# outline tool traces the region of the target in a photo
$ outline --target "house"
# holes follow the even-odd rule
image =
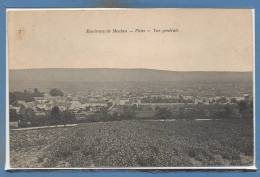
[[[114,107],[110,109],[108,113],[108,114],[113,115],[121,116],[120,115],[124,112],[118,107]]]
[[[199,98],[195,98],[194,103],[197,104],[202,104],[203,102],[203,100]]]
[[[15,106],[11,105],[10,104],[9,109],[14,109],[18,115],[19,111],[20,113],[20,107]]]
[[[206,105],[210,104],[210,99],[206,97],[203,97],[202,99],[202,103],[204,104],[208,104]]]
[[[41,110],[50,110],[51,108],[51,106],[49,104],[45,103],[40,103],[36,105],[37,108]]]
[[[244,100],[244,97],[234,97],[234,99],[238,100],[236,101],[240,101]]]
[[[58,106],[61,111],[63,111],[67,110],[67,107],[62,105],[60,106]]]
[[[86,108],[84,107],[86,106],[82,104],[78,101],[71,101],[71,106],[70,104],[69,110],[73,110],[76,111],[82,109]]]
[[[35,100],[41,102],[41,101],[45,101],[47,100],[43,97],[34,97]]]
[[[20,105],[24,107],[24,108],[28,108],[29,107],[27,103],[27,102],[20,100],[17,101],[18,105]]]
[[[138,108],[139,108],[141,104],[141,100],[139,99],[132,99],[128,102],[132,105],[134,105]]]
[[[83,104],[85,108],[86,107],[94,107],[98,106],[105,107],[107,106],[107,103],[102,101],[98,102],[88,102]]]
[[[129,99],[120,99],[119,101],[119,105],[124,105],[129,104]]]
[[[18,121],[13,121],[15,122],[9,122],[10,129],[11,128],[18,128],[19,124],[18,126]]]
[[[47,115],[46,112],[37,112],[39,111],[35,112],[35,116],[46,116]]]

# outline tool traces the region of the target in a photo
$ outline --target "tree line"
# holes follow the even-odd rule
[[[29,102],[35,101],[35,97],[42,97],[44,96],[44,92],[39,91],[38,88],[34,88],[34,90],[32,91],[26,89],[23,91],[18,91],[10,92],[9,95],[9,103],[12,104],[16,104],[18,100],[22,101]],[[64,96],[64,94],[62,90],[55,88],[49,90],[49,95],[52,96]]]

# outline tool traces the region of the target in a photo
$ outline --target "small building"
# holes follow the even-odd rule
[[[14,109],[18,115],[19,111],[20,113],[20,107],[11,105],[10,104],[9,109]]]
[[[84,105],[82,104],[78,101],[72,101],[70,106],[69,109],[72,110],[79,110],[84,108]]]
[[[9,122],[9,125],[11,129],[14,128],[18,128],[19,124],[18,125],[18,121],[13,121],[15,122]]]
[[[119,101],[119,105],[124,105],[129,104],[129,99],[120,99]]]
[[[46,116],[47,115],[46,112],[35,112],[35,116]]]

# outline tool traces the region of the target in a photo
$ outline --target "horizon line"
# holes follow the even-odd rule
[[[95,68],[94,67],[92,68],[77,68],[71,67],[73,68],[11,68],[7,69],[10,71],[11,70],[36,70],[53,69],[110,69],[127,70],[151,70],[164,71],[181,72],[253,72],[253,70],[176,70],[162,69],[146,68],[111,68],[107,67],[101,68],[102,67],[98,68],[99,67]]]

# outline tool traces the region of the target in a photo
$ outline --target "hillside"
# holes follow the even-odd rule
[[[234,87],[234,85],[241,89],[236,89],[236,96],[239,91],[248,93],[248,87],[250,90],[252,83],[252,72],[181,72],[145,69],[29,69],[25,70],[11,70],[9,77],[10,91],[22,91],[29,88],[38,88],[41,90],[46,91],[52,88],[59,88],[69,93],[85,94],[90,89],[94,90],[102,88],[111,89],[124,89],[128,88],[130,92],[137,88],[147,89],[156,88],[160,90],[167,88],[184,89],[188,88],[192,89],[194,94],[196,90],[202,92],[210,91],[210,88],[217,88],[223,93],[232,95]],[[215,90],[211,90],[212,94],[215,93]],[[200,87],[203,87],[202,91]]]
[[[103,68],[99,69],[95,68],[88,69],[34,69],[14,70],[10,70],[9,77],[11,82],[21,81],[44,82],[48,81],[55,82],[119,82],[146,82],[169,81],[186,81],[201,82],[206,81],[219,82],[223,82],[250,81],[252,77],[252,72],[200,72],[202,71],[194,72],[188,72],[168,71],[164,70],[142,69],[113,69]]]

